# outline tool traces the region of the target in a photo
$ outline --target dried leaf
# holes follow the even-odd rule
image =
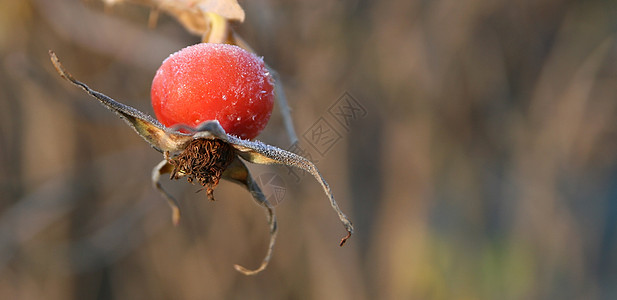
[[[123,1],[148,6],[156,10],[164,11],[177,19],[189,32],[203,36],[209,31],[211,21],[207,14],[215,14],[220,16],[229,21],[243,22],[245,18],[245,12],[236,0],[104,0],[107,5],[114,5]]]

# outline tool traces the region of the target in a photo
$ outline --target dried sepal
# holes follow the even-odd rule
[[[226,142],[228,142],[228,135],[220,124],[218,120],[209,120],[201,123],[195,128],[185,125],[174,125],[172,128],[179,130],[183,130],[191,133],[194,139],[201,139],[203,138],[208,139],[217,138]]]
[[[181,216],[181,212],[178,201],[164,189],[160,183],[160,175],[167,174],[172,172],[174,168],[167,160],[163,160],[153,169],[152,176],[152,181],[154,188],[158,190],[163,196],[167,201],[172,211],[172,220],[173,224],[177,226],[179,224]]]
[[[225,134],[224,130],[217,121],[206,121],[198,126],[194,135],[195,138],[203,138],[215,136],[224,140],[231,144],[242,158],[252,163],[269,165],[270,164],[280,164],[295,167],[305,171],[312,175],[319,182],[327,196],[333,209],[334,209],[347,231],[347,235],[341,239],[340,246],[342,246],[353,233],[353,226],[349,220],[339,207],[328,184],[313,163],[305,158],[294,153],[269,145],[267,145],[259,141],[252,141],[241,139],[232,135]]]
[[[136,109],[118,102],[107,96],[101,93],[91,89],[85,84],[73,78],[64,68],[54,52],[50,50],[49,53],[53,64],[57,71],[64,79],[81,88],[95,98],[106,107],[119,115],[143,138],[156,149],[160,152],[168,151],[171,152],[176,152],[183,149],[187,143],[191,141],[192,137],[190,135],[179,132],[169,131],[162,125],[158,121]]]
[[[224,179],[237,183],[245,187],[251,194],[256,202],[261,206],[265,208],[267,216],[268,224],[270,227],[270,240],[267,252],[261,264],[257,269],[251,270],[239,265],[234,265],[236,270],[246,275],[254,275],[264,270],[267,266],[271,258],[275,244],[278,227],[274,208],[264,195],[263,193],[257,184],[252,178],[245,164],[237,157],[228,167],[223,174]]]
[[[342,246],[353,233],[353,225],[339,207],[328,184],[313,163],[305,158],[294,153],[269,145],[263,143],[259,141],[251,141],[245,140],[229,135],[228,140],[238,151],[239,155],[244,159],[250,162],[258,164],[280,164],[295,167],[307,172],[312,175],[319,182],[327,196],[333,209],[334,209],[347,232],[347,235],[341,239],[340,246]]]

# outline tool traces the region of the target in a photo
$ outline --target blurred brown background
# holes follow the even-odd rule
[[[234,263],[256,268],[267,246],[267,227],[263,212],[241,187],[222,181],[213,203],[188,182],[162,182],[180,200],[186,216],[179,227],[173,227],[165,200],[151,188],[150,169],[162,158],[121,121],[84,93],[61,80],[49,62],[47,51],[52,48],[75,77],[109,96],[151,114],[149,98],[151,80],[161,61],[173,52],[199,41],[171,18],[162,14],[155,29],[147,29],[149,8],[121,3],[111,8],[96,0],[1,0],[0,9],[0,299],[613,299],[617,298],[617,5],[616,1],[521,0],[347,1],[242,1],[247,21],[234,27],[282,76],[302,147],[312,156],[356,227],[356,233],[342,249],[337,244],[344,231],[315,181],[281,167],[252,168],[255,175],[275,173],[285,179],[285,199],[277,206],[280,234],[269,269],[255,277],[245,277],[232,269]],[[340,136],[328,151],[318,152],[303,135],[322,117]],[[342,127],[329,111],[346,92],[366,111]],[[290,146],[277,111],[259,140],[285,148]]]

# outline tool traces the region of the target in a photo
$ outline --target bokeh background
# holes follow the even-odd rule
[[[356,233],[342,249],[337,244],[344,231],[316,181],[282,167],[252,167],[254,174],[278,174],[284,181],[285,197],[276,207],[281,231],[269,269],[251,278],[233,271],[233,263],[256,268],[265,252],[268,231],[263,212],[239,186],[223,181],[215,191],[216,202],[208,202],[205,194],[186,182],[162,182],[181,202],[185,218],[178,228],[172,225],[167,204],[151,186],[149,173],[162,157],[114,115],[79,90],[61,80],[49,62],[47,51],[52,48],[76,78],[124,103],[152,114],[149,102],[150,83],[156,69],[167,55],[200,40],[163,13],[154,29],[148,29],[149,8],[120,1],[112,7],[97,0],[1,0],[0,9],[0,299],[617,299],[617,1],[575,1],[557,0],[311,1],[241,0],[247,20],[234,29],[281,74],[302,148],[316,161],[339,202],[356,225]],[[341,137],[323,154],[312,148],[305,134],[322,117]],[[365,111],[343,128],[328,111],[344,95],[353,98]],[[260,139],[283,148],[291,146],[277,110]]]

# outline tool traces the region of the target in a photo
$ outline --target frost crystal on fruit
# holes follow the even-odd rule
[[[224,44],[199,43],[185,48],[169,56],[158,69],[152,83],[151,96],[152,104],[158,120],[167,127],[179,124],[183,124],[194,127],[207,120],[218,120],[227,133],[247,139],[253,139],[264,129],[271,115],[274,99],[274,83],[262,59],[237,46]]]

